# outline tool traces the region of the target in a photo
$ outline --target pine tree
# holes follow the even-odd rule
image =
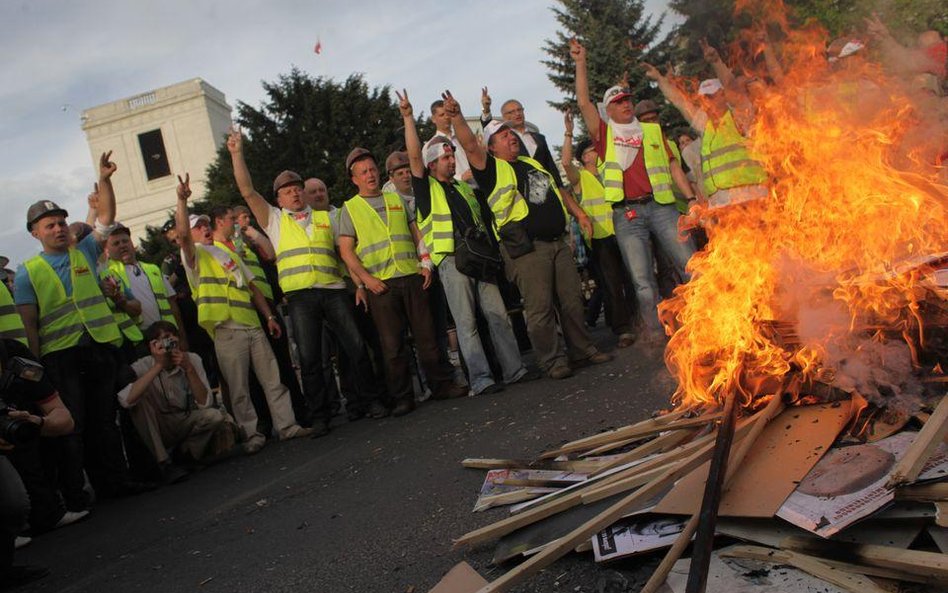
[[[660,101],[660,93],[650,85],[639,65],[643,61],[658,64],[666,62],[670,55],[668,45],[657,38],[665,15],[645,15],[644,0],[559,0],[560,6],[552,8],[562,28],[556,32],[555,38],[546,40],[544,50],[551,58],[542,62],[548,69],[548,78],[564,95],[563,99],[548,103],[561,111],[568,105],[575,108],[574,64],[569,54],[569,40],[575,36],[586,46],[590,93],[594,101],[599,101],[606,89],[620,82],[627,73],[629,84],[637,100],[648,99]]]

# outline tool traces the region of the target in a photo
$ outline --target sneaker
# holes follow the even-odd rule
[[[316,427],[306,428],[298,425],[294,425],[288,429],[286,436],[282,437],[281,440],[287,440],[312,436],[316,431]]]
[[[389,416],[389,410],[383,405],[377,401],[373,401],[369,406],[368,410],[366,415],[370,418],[375,419],[380,419]]]
[[[452,383],[446,387],[443,387],[432,395],[431,399],[438,400],[443,400],[459,398],[468,396],[468,387]]]
[[[548,373],[549,377],[555,380],[559,380],[568,378],[573,376],[573,371],[569,366],[563,365],[559,365],[561,366],[556,366],[550,369]]]
[[[33,582],[47,576],[49,572],[48,568],[33,566],[11,566],[4,569],[0,569],[0,589],[4,590],[8,589],[13,589]]]
[[[489,395],[497,393],[502,392],[504,389],[503,385],[496,383],[492,383],[474,395]]]
[[[619,336],[617,346],[619,348],[626,348],[635,343],[636,337],[634,334],[628,333],[624,333]]]
[[[415,403],[412,398],[412,400],[406,400],[398,402],[396,406],[392,409],[391,414],[394,417],[398,417],[403,416],[415,410]]]
[[[15,549],[19,549],[24,547],[28,545],[32,542],[32,538],[27,536],[16,536],[15,541]]]
[[[263,436],[258,434],[252,437],[241,445],[243,452],[248,455],[252,455],[260,451],[264,447],[266,440]]]
[[[88,510],[76,512],[70,511],[66,511],[57,523],[55,524],[54,529],[56,529],[70,525],[82,520],[90,514]]]

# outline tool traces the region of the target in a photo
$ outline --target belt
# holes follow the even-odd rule
[[[631,204],[645,203],[651,201],[654,197],[652,193],[648,193],[634,198],[626,198],[622,201],[613,203],[612,206],[613,209],[622,209],[628,204],[633,203]]]

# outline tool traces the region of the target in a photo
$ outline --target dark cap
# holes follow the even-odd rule
[[[347,173],[351,173],[351,166],[357,161],[367,157],[376,160],[369,150],[361,147],[354,148],[348,155],[345,162]]]
[[[27,213],[27,230],[31,231],[32,225],[41,218],[52,215],[68,216],[68,212],[53,202],[48,200],[40,200],[30,206]]]
[[[166,233],[175,228],[176,226],[176,222],[174,218],[173,218],[165,222],[161,229],[162,233]]]
[[[118,221],[109,233],[109,237],[110,236],[117,233],[123,233],[130,237],[130,229],[123,224]]]
[[[290,185],[296,185],[303,186],[302,178],[295,172],[287,170],[283,170],[274,180],[273,185],[273,193],[276,194],[280,188]]]
[[[659,107],[654,101],[646,99],[638,102],[635,106],[634,111],[635,116],[638,117],[647,113],[655,112],[659,112]]]
[[[385,164],[386,171],[391,172],[401,168],[409,166],[410,164],[409,158],[407,152],[401,151],[394,151],[387,158]]]

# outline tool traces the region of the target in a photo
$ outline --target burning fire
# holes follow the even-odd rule
[[[861,52],[831,65],[825,58],[826,36],[819,31],[788,31],[783,46],[784,81],[753,96],[757,116],[748,146],[771,177],[769,199],[706,213],[707,249],[695,255],[690,264],[693,279],[660,305],[660,314],[671,337],[664,359],[680,383],[674,399],[686,408],[718,405],[732,392],[745,407],[752,404],[764,385],[775,385],[792,372],[804,379],[825,379],[843,372],[848,361],[876,347],[883,348],[866,372],[887,366],[895,355],[890,347],[913,352],[922,335],[917,308],[918,274],[898,274],[900,263],[946,251],[946,208],[948,187],[939,183],[932,153],[943,142],[945,129],[932,119],[938,110],[922,101],[903,81],[891,78]]]

